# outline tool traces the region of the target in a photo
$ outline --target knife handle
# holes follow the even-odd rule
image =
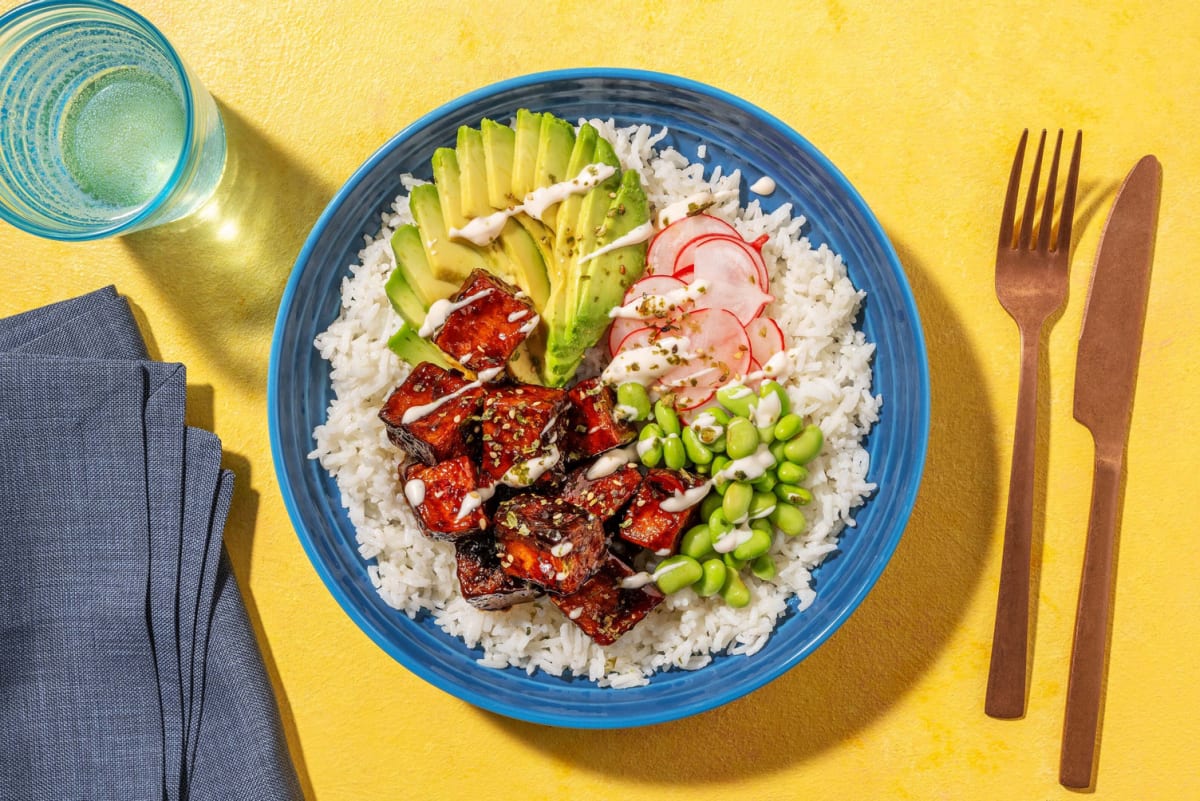
[[[1064,721],[1059,781],[1065,787],[1083,789],[1090,787],[1093,776],[1100,710],[1102,700],[1113,586],[1116,531],[1119,513],[1119,496],[1123,454],[1105,456],[1098,452],[1096,457],[1088,532],[1079,594]]]
[[[1027,332],[1021,331],[1022,352],[1003,550],[985,707],[986,714],[992,717],[1006,719],[1019,718],[1025,714],[1029,636],[1032,529],[1036,443],[1039,337],[1037,331]]]

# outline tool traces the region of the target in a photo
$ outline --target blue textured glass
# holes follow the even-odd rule
[[[0,218],[38,236],[66,240],[96,239],[167,222],[188,214],[210,197],[221,176],[225,158],[225,137],[216,103],[189,71],[163,36],[141,15],[108,0],[42,0],[18,7],[0,17]]]
[[[913,505],[924,466],[930,411],[928,368],[917,310],[896,253],[860,195],[821,153],[781,121],[727,93],[674,76],[618,69],[583,69],[529,75],[490,86],[458,99],[419,119],[384,145],[343,186],[317,222],[298,259],[282,299],[275,330],[268,377],[269,428],[279,485],[295,528],[316,569],[342,607],[375,642],[414,673],[465,701],[508,716],[539,723],[582,728],[614,728],[664,722],[714,708],[756,689],[802,661],[845,621],[878,579],[900,539]],[[801,614],[792,607],[761,652],[749,657],[723,655],[701,670],[657,673],[645,687],[623,690],[602,689],[585,680],[485,668],[474,663],[480,654],[439,630],[428,616],[412,620],[387,606],[372,588],[334,481],[306,454],[313,449],[312,429],[323,421],[331,395],[328,367],[311,342],[339,313],[339,286],[366,235],[377,234],[380,214],[402,190],[397,176],[407,171],[428,179],[430,155],[437,146],[453,146],[459,125],[477,125],[482,116],[508,121],[521,106],[570,118],[613,117],[620,124],[643,123],[671,128],[667,142],[690,156],[701,142],[707,146],[706,164],[775,178],[778,191],[761,201],[768,210],[790,200],[808,221],[804,232],[814,244],[825,243],[844,257],[852,283],[869,293],[858,323],[876,347],[873,391],[884,396],[881,418],[866,441],[872,462],[868,478],[880,488],[856,514],[857,526],[842,538],[840,554],[815,571],[817,600]]]

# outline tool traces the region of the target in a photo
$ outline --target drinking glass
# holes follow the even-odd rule
[[[175,220],[197,209],[212,194],[221,177],[226,153],[224,129],[214,100],[159,31],[138,13],[109,0],[36,0],[0,15],[0,218],[35,235],[61,240],[87,240],[122,234]]]

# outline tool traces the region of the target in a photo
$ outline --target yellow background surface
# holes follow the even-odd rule
[[[0,228],[0,314],[14,313],[113,283],[130,299],[155,357],[188,364],[190,422],[213,428],[239,481],[226,538],[283,712],[290,747],[309,797],[323,801],[391,799],[1065,799],[1073,795],[1057,784],[1060,729],[1090,490],[1092,439],[1071,417],[1075,350],[1096,245],[1116,187],[1140,155],[1155,153],[1164,166],[1164,195],[1129,451],[1097,799],[1200,799],[1200,716],[1197,470],[1198,320],[1200,17],[1196,4],[1031,3],[720,2],[482,3],[130,0],[171,39],[221,104],[232,150],[220,216],[98,243],[57,244]],[[288,519],[274,478],[266,424],[265,383],[272,324],[283,286],[308,230],[342,181],[388,137],[443,102],[495,80],[540,70],[593,65],[637,67],[676,73],[735,93],[783,119],[821,149],[859,189],[896,245],[924,322],[932,380],[933,423],[925,478],[906,536],[873,593],[826,645],[776,682],[726,707],[687,720],[633,731],[581,732],[524,724],[478,710],[424,683],[386,656],[342,613],[306,559]],[[1083,128],[1085,144],[1069,303],[1048,334],[1049,382],[1041,420],[1036,638],[1028,715],[1021,721],[994,721],[982,713],[1000,557],[1019,358],[1016,328],[994,298],[993,257],[1003,186],[1021,128]]]

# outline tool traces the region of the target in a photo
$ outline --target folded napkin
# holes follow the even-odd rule
[[[234,475],[221,467],[221,442],[213,434],[185,425],[186,372],[182,365],[151,362],[126,301],[111,287],[0,321],[0,800],[106,801],[144,799],[297,799],[302,797],[283,737],[276,703],[222,541]]]

